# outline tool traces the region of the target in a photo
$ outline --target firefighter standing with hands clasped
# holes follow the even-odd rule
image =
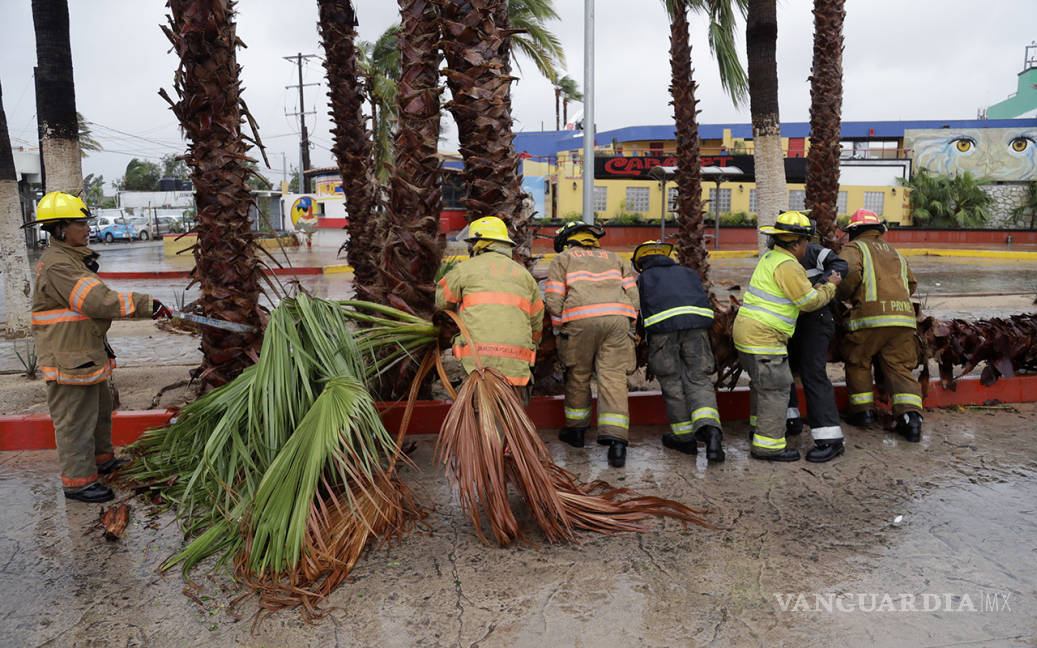
[[[559,328],[559,356],[565,371],[565,425],[558,438],[574,447],[582,447],[591,416],[591,378],[597,374],[598,397],[597,442],[609,446],[608,463],[615,468],[625,466],[629,424],[626,377],[636,369],[634,324],[639,306],[638,292],[631,265],[615,253],[600,248],[598,240],[606,234],[601,226],[571,221],[558,230],[553,244],[557,255],[551,262],[544,297],[553,325]]]
[[[690,268],[677,264],[671,257],[674,245],[658,241],[646,241],[638,246],[633,253],[633,267],[640,272],[637,282],[644,328],[646,333],[649,353],[648,368],[658,379],[666,407],[670,430],[662,436],[663,446],[691,455],[697,454],[697,441],[706,443],[707,461],[723,461],[722,432],[711,375],[714,371],[714,357],[709,336],[714,317],[709,297],[703,287],[698,273]]]
[[[112,490],[98,481],[98,474],[109,474],[129,459],[115,457],[111,436],[113,399],[108,381],[115,366],[115,355],[105,337],[113,319],[170,317],[170,310],[146,294],[110,291],[98,277],[97,253],[88,248],[91,215],[81,198],[61,192],[53,192],[44,196],[37,206],[36,219],[29,225],[38,225],[51,235],[51,244],[36,265],[31,318],[40,368],[46,383],[48,406],[53,420],[64,493],[67,498],[90,503],[111,501],[114,497]]]
[[[922,402],[920,385],[911,372],[918,363],[918,349],[915,339],[916,317],[910,298],[916,287],[916,281],[905,258],[881,238],[887,223],[873,212],[861,209],[854,213],[845,229],[851,240],[841,251],[849,266],[849,273],[838,291],[839,298],[851,302],[851,308],[840,350],[845,362],[846,379],[850,402],[850,412],[846,420],[856,426],[867,426],[875,423],[874,398],[872,383],[872,358],[877,356],[891,398],[896,430],[910,442],[917,442],[921,439]]]
[[[814,236],[814,227],[806,216],[799,212],[791,211],[779,215],[774,226],[760,226],[759,231],[769,236],[768,245],[773,248],[762,256],[753,274],[733,326],[733,338],[742,365],[750,375],[751,425],[753,429],[751,457],[771,461],[797,461],[800,457],[799,451],[786,445],[786,419],[789,390],[793,383],[787,356],[787,342],[795,331],[797,318],[800,312],[817,310],[830,302],[842,277],[833,273],[828,283],[811,285],[799,260],[806,254],[808,243]]]

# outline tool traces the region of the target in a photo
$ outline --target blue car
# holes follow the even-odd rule
[[[97,218],[95,226],[97,230],[96,238],[110,244],[116,240],[122,240],[131,241],[137,238],[137,232],[133,226],[121,220],[105,216],[101,216]]]

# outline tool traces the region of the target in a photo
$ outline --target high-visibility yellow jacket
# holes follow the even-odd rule
[[[441,309],[456,310],[470,332],[484,366],[496,368],[514,385],[527,385],[530,380],[530,367],[535,363],[536,349],[542,334],[544,305],[536,281],[526,269],[510,257],[510,246],[493,244],[489,248],[455,267],[438,282],[436,293],[436,306]],[[460,359],[465,370],[470,373],[475,367],[473,355],[463,336],[454,338],[453,355]]]
[[[44,253],[35,268],[36,280],[33,296],[31,320],[37,349],[39,366],[45,380],[74,385],[90,385],[106,380],[115,366],[114,355],[105,337],[113,319],[128,318],[150,318],[152,314],[152,298],[147,294],[111,291],[85,264],[85,259],[97,255],[87,247],[73,247],[52,238],[52,245]]]
[[[850,317],[845,324],[849,330],[889,326],[915,329],[916,319],[910,296],[915,290],[917,283],[905,258],[895,249],[882,239],[878,231],[872,230],[863,232],[842,248],[841,255],[849,265],[849,273],[838,289],[839,298],[852,302]]]
[[[800,312],[814,311],[828,304],[835,292],[835,286],[829,282],[814,288],[807,277],[804,269],[793,254],[782,248],[776,247],[763,255],[754,272],[745,295],[744,304],[739,308],[733,327],[734,346],[741,352],[760,355],[786,355],[788,338],[794,333],[796,320]]]
[[[610,315],[621,315],[636,321],[639,308],[639,294],[631,265],[616,253],[595,247],[574,246],[562,251],[551,262],[545,290],[545,301],[554,325],[558,326],[569,322],[591,317]]]

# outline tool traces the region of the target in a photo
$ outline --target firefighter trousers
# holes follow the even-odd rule
[[[739,351],[740,363],[750,376],[750,420],[755,422],[751,451],[758,455],[770,455],[782,453],[786,448],[785,427],[789,389],[793,382],[787,356],[751,354]]]
[[[845,372],[851,412],[875,409],[872,381],[872,366],[873,358],[877,359],[886,383],[886,391],[890,396],[894,416],[905,412],[922,410],[921,387],[912,372],[918,361],[918,351],[914,329],[905,327],[875,327],[850,332],[844,335],[840,351],[845,361]]]
[[[629,417],[627,394],[627,375],[636,369],[634,340],[630,319],[620,315],[610,315],[577,320],[564,324],[560,337],[559,356],[565,371],[565,395],[564,404],[566,427],[589,427],[591,415],[591,379],[597,375],[598,409],[597,432],[599,440],[628,441]]]
[[[827,374],[827,358],[829,346],[835,332],[834,318],[829,307],[799,317],[794,336],[789,340],[788,347],[790,369],[794,375],[798,375],[803,386],[807,412],[807,422],[811,429],[812,436],[815,441],[829,442],[844,439],[832,384]],[[790,389],[787,418],[801,418],[798,406],[798,396],[795,384]]]
[[[711,375],[714,371],[714,358],[710,342],[708,329],[686,329],[663,333],[648,333],[648,368],[658,379],[664,400],[671,431],[676,436],[687,435],[705,426],[721,427]]]
[[[98,479],[97,466],[114,457],[114,449],[111,439],[111,414],[113,405],[111,390],[107,381],[89,385],[65,385],[49,380],[46,384],[48,405],[55,428],[55,437],[64,489],[68,492],[78,492]]]

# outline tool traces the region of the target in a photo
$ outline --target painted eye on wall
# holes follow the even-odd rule
[[[964,153],[968,152],[974,149],[976,145],[975,139],[965,136],[956,138],[953,141],[958,151]]]
[[[1017,152],[1022,152],[1027,150],[1027,148],[1034,144],[1033,140],[1025,136],[1020,136],[1012,139],[1009,144],[1012,151]]]

